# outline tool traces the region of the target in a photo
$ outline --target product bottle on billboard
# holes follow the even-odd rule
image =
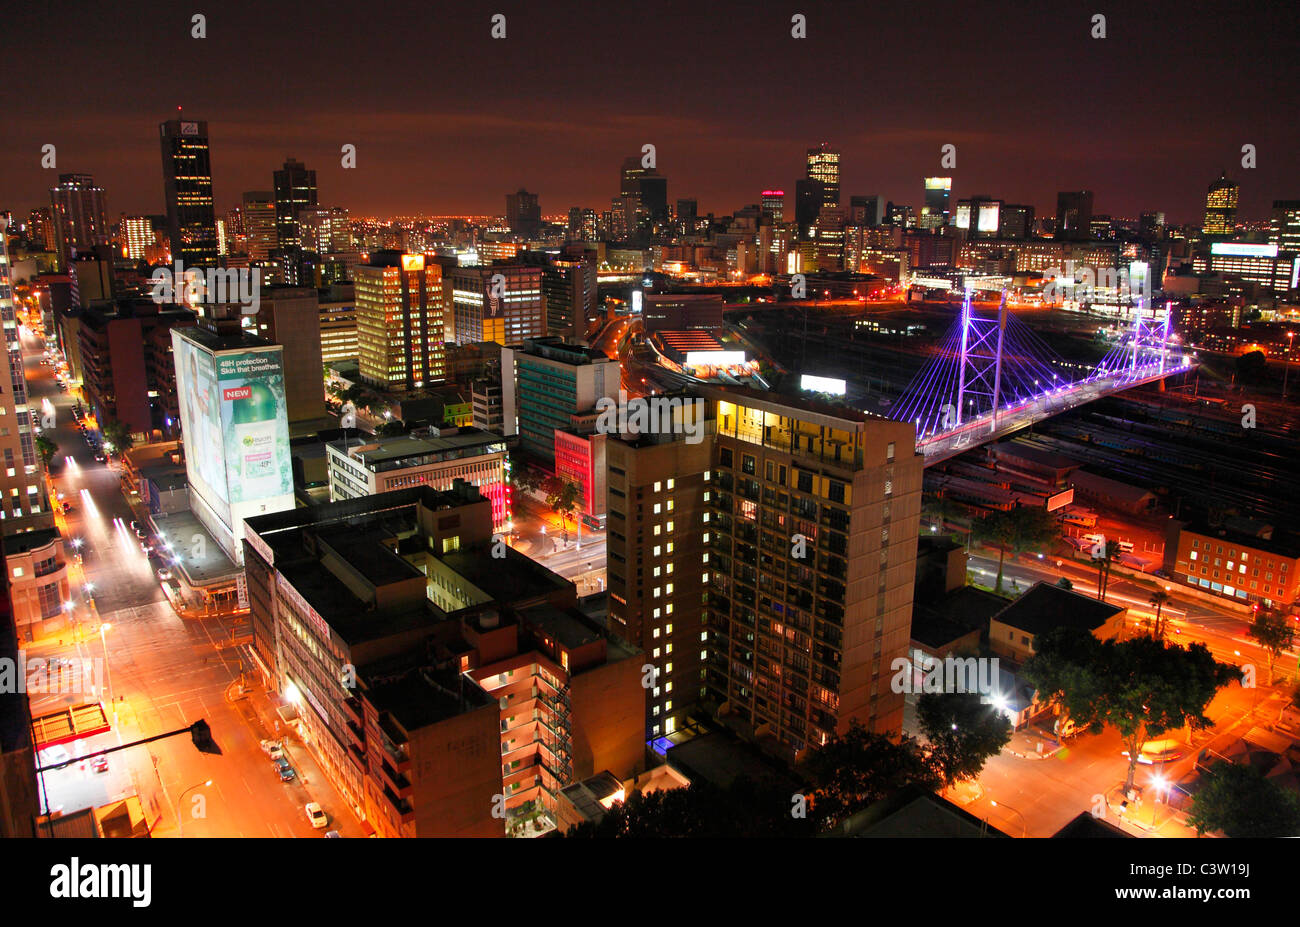
[[[246,499],[262,494],[279,492],[281,478],[276,467],[277,403],[273,391],[263,383],[254,382],[226,390],[232,400],[231,417],[235,444],[238,450],[238,475],[243,487],[242,495]]]

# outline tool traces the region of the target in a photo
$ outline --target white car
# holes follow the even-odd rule
[[[305,807],[305,811],[309,820],[314,828],[321,829],[328,827],[329,821],[328,816],[317,802],[308,802]]]

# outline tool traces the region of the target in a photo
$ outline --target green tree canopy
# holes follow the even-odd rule
[[[829,830],[854,813],[908,785],[917,784],[936,791],[943,785],[943,778],[916,740],[904,734],[896,740],[885,735],[871,732],[854,720],[846,734],[836,735],[806,757],[801,768],[811,787],[814,814],[822,830]]]
[[[1300,837],[1300,795],[1265,777],[1262,771],[1250,765],[1218,762],[1203,774],[1199,790],[1194,795],[1187,819],[1199,836],[1212,832],[1221,832],[1230,838],[1247,837]]]
[[[961,780],[975,779],[982,770],[988,758],[997,755],[1011,739],[1012,730],[1009,718],[993,705],[983,703],[979,693],[927,693],[920,696],[917,705],[917,715],[921,730],[929,742],[931,759],[942,777],[945,787]]]

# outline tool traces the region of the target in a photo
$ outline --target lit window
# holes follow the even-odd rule
[[[666,485],[668,490],[673,490],[675,485],[674,479],[667,479]]]
[[[653,507],[653,514],[657,515],[661,513],[662,508],[660,503],[655,503]]]
[[[661,482],[656,481],[653,485],[653,492],[661,492]]]
[[[671,623],[666,625],[665,631],[668,635],[672,633],[673,627]]]

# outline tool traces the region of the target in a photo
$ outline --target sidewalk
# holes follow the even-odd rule
[[[1037,727],[1031,722],[1014,732],[1010,741],[1003,751],[1019,758],[1039,760],[1050,759],[1063,749],[1063,745],[1052,735]]]

